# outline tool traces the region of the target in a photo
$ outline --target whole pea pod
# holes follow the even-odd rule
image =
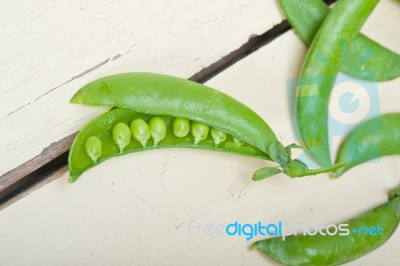
[[[359,125],[348,134],[341,144],[339,148],[336,160],[338,162],[346,162],[345,166],[335,171],[333,176],[338,177],[348,170],[360,164],[382,156],[393,155],[400,154],[400,113],[390,113],[373,118]]]
[[[337,229],[327,229],[322,232],[316,232],[315,235],[307,235],[301,234],[288,236],[284,240],[280,237],[271,238],[255,242],[252,247],[264,253],[264,254],[285,265],[319,265],[323,266],[334,265],[339,265],[350,261],[356,259],[377,248],[387,241],[396,229],[400,220],[400,187],[389,194],[389,201],[355,218],[340,224],[341,230],[340,234]],[[327,226],[330,228],[339,228],[339,224],[335,226]],[[347,231],[343,230],[344,227]]]
[[[342,60],[340,69],[344,72],[361,79],[376,81],[390,80],[400,76],[400,55],[386,48],[362,34],[358,33]],[[307,45],[311,44],[324,20],[331,10],[322,0],[309,0],[303,1],[283,0],[279,0],[281,6],[290,24],[294,29],[298,35]]]
[[[220,151],[225,151],[247,156],[257,157],[277,162],[280,166],[274,167],[265,167],[255,173],[254,180],[260,180],[271,175],[283,172],[291,177],[297,177],[316,174],[333,170],[343,165],[322,169],[309,169],[300,160],[290,158],[290,149],[296,145],[283,146],[277,139],[274,133],[264,120],[248,107],[227,95],[211,88],[191,81],[165,75],[150,73],[124,73],[101,78],[90,83],[79,90],[71,99],[71,103],[80,103],[94,105],[103,105],[122,108],[112,110],[89,123],[77,136],[70,151],[69,162],[71,176],[70,181],[74,182],[83,172],[108,158],[130,152],[163,147],[179,147],[202,148]]]
[[[363,24],[379,1],[380,0],[339,0],[334,8],[327,16],[314,39],[304,61],[299,80],[296,93],[296,98],[297,124],[301,138],[306,148],[315,161],[325,168],[331,165],[328,135],[328,106],[330,93],[333,87],[343,59],[350,46]]]

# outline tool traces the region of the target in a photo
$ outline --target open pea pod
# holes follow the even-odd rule
[[[170,138],[158,139],[155,147],[196,147],[233,152],[243,155],[259,157],[277,162],[279,166],[275,168],[275,174],[282,172],[291,177],[297,177],[316,174],[333,170],[341,165],[323,169],[309,169],[301,161],[290,159],[290,151],[291,145],[285,148],[277,139],[274,133],[261,117],[242,103],[223,93],[198,83],[174,77],[159,74],[147,73],[126,73],[105,77],[94,81],[81,88],[71,99],[71,103],[80,103],[92,105],[104,105],[129,109],[136,112],[133,116],[127,115],[133,121],[124,120],[125,126],[121,124],[117,126],[119,118],[114,121],[109,116],[125,111],[113,112],[90,123],[77,137],[69,156],[71,175],[71,181],[75,181],[82,172],[75,169],[75,162],[81,162],[74,157],[86,157],[87,166],[93,165],[110,157],[124,152],[137,151],[150,148],[146,145],[151,135],[151,130],[147,127],[151,125],[150,117],[164,118],[166,133]],[[178,132],[180,127],[190,130],[192,139],[186,139]],[[127,128],[130,122],[131,135],[141,145],[131,143]],[[260,180],[271,175],[269,171],[264,177],[259,171],[255,180]],[[110,143],[112,131],[116,132],[113,140],[115,144]],[[190,125],[182,125],[175,121],[187,121]],[[108,134],[104,144],[100,134]],[[170,134],[171,130],[175,133],[175,138]],[[77,148],[81,152],[73,152]],[[87,146],[84,154],[84,146]],[[243,146],[238,145],[243,142]],[[113,150],[109,152],[111,146]]]
[[[70,181],[74,182],[82,173],[109,158],[129,153],[160,148],[176,147],[183,148],[194,148],[205,149],[228,152],[253,157],[265,159],[269,159],[268,155],[256,148],[246,143],[240,141],[231,135],[227,135],[223,132],[214,128],[209,129],[207,125],[197,125],[205,128],[211,132],[202,138],[203,131],[188,121],[182,118],[175,118],[171,116],[156,116],[137,112],[133,110],[124,108],[116,108],[106,113],[101,115],[90,122],[82,129],[76,137],[69,154]],[[196,144],[196,137],[200,140]],[[132,121],[140,121],[138,124]]]
[[[70,102],[93,105],[102,105],[128,108],[143,113],[157,115],[167,115],[186,118],[190,120],[204,123],[212,127],[219,128],[229,134],[237,134],[240,139],[261,150],[267,152],[269,146],[278,139],[269,126],[251,109],[229,96],[223,93],[198,83],[170,76],[152,73],[125,73],[105,77],[94,81],[81,88],[73,97]]]
[[[338,151],[336,162],[345,163],[345,165],[334,172],[334,177],[338,177],[350,169],[358,165],[376,158],[384,156],[400,154],[400,113],[391,113],[375,117],[359,125],[348,134],[341,144]]]

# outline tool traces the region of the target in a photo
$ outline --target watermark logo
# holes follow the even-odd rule
[[[328,111],[328,136],[331,149],[332,151],[332,143],[334,138],[344,136],[352,129],[359,124],[367,120],[380,114],[379,94],[378,93],[377,82],[356,79],[344,74],[340,73],[336,79],[335,85],[331,92]],[[296,89],[300,80],[295,78],[287,80],[287,92],[290,109],[292,130],[294,139],[299,143],[300,139],[298,132],[296,121],[296,112],[295,108],[296,104]],[[299,158],[308,164],[313,165],[313,164],[303,153]],[[313,94],[308,95],[316,97],[314,95],[319,93],[317,91]]]
[[[340,136],[344,135],[356,125],[380,114],[380,110],[378,90],[376,82],[355,79],[349,76],[342,74],[340,74],[337,79],[334,87],[331,93],[329,107],[329,131],[332,136]]]
[[[281,221],[274,223],[267,223],[259,221],[255,223],[240,223],[237,221],[227,224],[206,224],[198,223],[195,219],[188,222],[188,234],[192,236],[194,235],[221,236],[233,236],[244,237],[247,242],[257,236],[268,237],[280,237],[284,242],[288,236],[295,236],[299,235],[310,236],[314,236],[318,235],[327,237],[332,236],[348,236],[352,234],[356,236],[383,236],[383,229],[380,225],[364,226],[360,226],[356,228],[350,228],[350,225],[345,223],[336,225],[334,224],[325,225],[307,224],[285,223]]]

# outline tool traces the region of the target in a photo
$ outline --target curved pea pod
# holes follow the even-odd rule
[[[400,55],[386,48],[362,34],[358,33],[342,60],[340,70],[355,77],[367,80],[380,81],[393,79],[400,76]],[[322,0],[295,1],[291,0],[279,0],[281,6],[290,24],[294,29],[298,35],[307,45],[311,44],[324,20],[331,10]]]
[[[81,174],[91,168],[109,158],[129,153],[160,148],[176,147],[181,148],[196,148],[227,152],[252,157],[264,159],[269,159],[269,155],[246,143],[240,145],[236,144],[231,135],[226,135],[224,140],[219,139],[218,146],[210,133],[205,137],[203,132],[188,134],[183,137],[176,136],[173,127],[174,117],[170,116],[156,116],[148,114],[140,113],[130,109],[120,108],[116,108],[104,114],[103,114],[89,122],[77,135],[72,145],[69,155],[70,182],[76,181]],[[140,137],[138,139],[130,137],[130,132],[126,132],[127,125],[132,124],[132,121],[141,121],[135,124],[133,130],[137,132],[142,132],[143,123],[149,123],[153,121],[151,137],[147,139],[147,133],[144,134],[146,143],[143,143],[144,139]],[[195,139],[198,135],[201,139],[196,143]],[[126,135],[129,135],[128,143],[126,141]],[[121,143],[123,143],[123,147],[121,152]],[[117,138],[120,134],[124,137]]]
[[[400,154],[400,113],[392,113],[373,118],[359,125],[348,134],[341,144],[338,151],[336,162],[346,162],[345,166],[335,171],[333,176],[338,177],[348,170],[360,164],[376,158],[384,156]]]
[[[399,188],[389,194],[389,201],[357,217],[331,228],[341,228],[336,230],[330,229],[329,233],[325,230],[322,231],[323,235],[319,232],[315,235],[305,235],[301,233],[289,236],[284,239],[281,237],[275,237],[255,242],[252,247],[260,251],[280,263],[287,265],[319,265],[323,266],[334,265],[339,265],[358,258],[372,251],[380,246],[388,240],[397,227],[400,220],[400,199],[399,194],[400,190]]]
[[[263,151],[267,152],[269,146],[277,139],[274,133],[264,120],[249,108],[231,97],[223,93],[198,83],[166,75],[151,73],[125,73],[105,77],[94,81],[81,88],[71,99],[71,103],[113,106],[132,109],[138,112],[156,115],[168,115],[179,118],[184,118],[209,125],[230,134]]]
[[[296,93],[296,108],[297,124],[301,138],[307,150],[313,159],[321,166],[326,167],[331,165],[328,134],[328,106],[330,94],[341,66],[341,61],[346,55],[354,39],[359,32],[362,26],[377,4],[380,0],[341,0],[335,6],[331,12],[327,16],[314,39],[306,56],[301,72]]]
[[[170,116],[175,118],[172,124],[172,130],[177,138],[185,138],[190,131],[195,146],[208,138],[212,139],[216,149],[222,148],[221,143],[225,139],[224,134],[232,135],[233,143],[240,148],[240,141],[264,153],[263,158],[273,160],[279,164],[279,171],[291,177],[297,177],[315,174],[335,170],[338,166],[321,169],[308,169],[304,164],[293,161],[290,157],[290,146],[286,148],[279,142],[270,127],[252,110],[238,101],[223,93],[198,83],[174,77],[159,74],[147,73],[126,73],[105,77],[94,81],[81,88],[71,99],[71,103],[80,103],[94,105],[105,105],[130,109],[140,113],[155,116]],[[144,148],[151,134],[150,129],[141,127],[136,130],[132,128],[132,124],[139,122],[135,120],[131,125],[132,136],[141,143]],[[266,175],[257,174],[257,180],[264,179]],[[223,135],[213,129],[209,135],[209,128],[219,129]],[[140,140],[136,133],[140,133]]]

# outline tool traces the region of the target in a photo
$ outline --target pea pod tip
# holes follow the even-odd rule
[[[252,250],[256,250],[259,249],[259,241],[257,241],[255,242],[250,245],[250,249]]]
[[[330,175],[330,176],[332,179],[336,179],[343,175],[348,169],[348,165],[351,163],[349,161],[345,161],[343,162],[337,163],[336,166],[338,166]]]
[[[72,183],[71,184],[76,182],[78,180],[79,176],[80,175],[76,175],[70,174],[69,178],[68,179],[68,183]]]

